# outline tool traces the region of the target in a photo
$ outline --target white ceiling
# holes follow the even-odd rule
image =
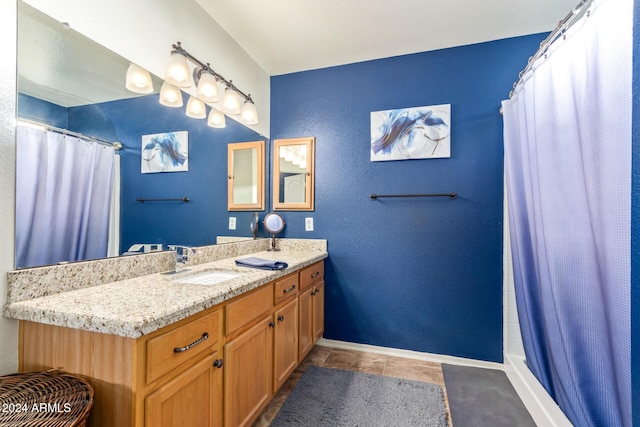
[[[203,0],[195,0],[215,20],[271,75],[281,74],[438,49],[549,31],[577,4],[577,0],[396,0]]]

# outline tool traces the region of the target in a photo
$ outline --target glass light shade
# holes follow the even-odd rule
[[[230,115],[239,115],[241,111],[241,105],[239,96],[236,91],[229,87],[228,86],[225,90],[222,101],[222,111]]]
[[[177,52],[172,52],[165,73],[165,81],[179,88],[187,88],[191,87],[191,83],[189,67],[185,56]]]
[[[225,116],[222,112],[212,107],[207,120],[207,125],[214,128],[224,128],[226,125]]]
[[[128,68],[126,75],[126,82],[125,87],[129,90],[136,93],[147,94],[153,92],[153,85],[150,74],[148,71],[132,63],[131,63]]]
[[[214,103],[219,101],[217,80],[214,75],[207,72],[202,72],[199,79],[197,89],[197,96],[202,100],[209,103]]]
[[[186,115],[192,118],[201,119],[206,118],[206,108],[204,102],[197,98],[190,95],[186,108]]]
[[[248,100],[244,102],[241,112],[241,119],[245,124],[250,125],[257,125],[258,123],[257,115],[257,111],[255,106],[253,102]]]
[[[183,103],[182,94],[180,90],[176,87],[166,82],[164,82],[161,88],[159,102],[163,105],[170,107],[182,107]]]

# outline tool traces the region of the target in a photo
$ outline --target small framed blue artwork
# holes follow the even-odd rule
[[[438,158],[450,158],[450,104],[439,105],[371,112],[371,161],[381,161]]]
[[[147,135],[142,135],[141,172],[144,173],[175,172],[188,171],[188,131],[179,131],[177,132],[171,132]]]

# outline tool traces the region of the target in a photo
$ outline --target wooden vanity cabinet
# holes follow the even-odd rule
[[[227,319],[226,331],[227,335],[224,351],[225,368],[224,389],[224,425],[228,427],[237,427],[250,425],[267,404],[272,395],[272,357],[274,324],[272,319],[273,301],[273,284],[268,284],[231,302],[225,308]]]
[[[200,362],[153,392],[145,400],[145,427],[205,426],[216,427],[222,425],[222,393],[223,377],[222,372],[215,363],[219,356],[218,352],[206,357]]]
[[[322,334],[324,323],[324,270],[322,261],[142,337],[135,339],[20,320],[20,371],[44,370],[61,367],[67,372],[86,377],[94,388],[94,403],[89,422],[92,427],[113,426],[133,426],[137,427],[216,426],[238,427],[251,425]]]
[[[298,329],[297,306],[298,273],[293,273],[246,296],[241,297],[227,306],[227,318],[234,318],[232,326],[227,326],[227,342],[224,347],[225,368],[224,397],[226,427],[248,426],[253,423],[279,388],[298,365]]]
[[[321,261],[300,271],[299,319],[299,359],[303,360],[318,339],[322,337],[324,330],[324,263]]]
[[[222,340],[222,310],[212,308],[137,339],[123,337],[20,320],[19,371],[38,371],[61,367],[63,370],[86,378],[94,388],[94,403],[89,420],[91,427],[114,426],[220,426],[222,418],[222,374],[220,360]],[[176,353],[174,349],[186,349]]]
[[[156,389],[145,396],[144,417],[146,427],[187,425],[215,427],[221,424],[223,407],[222,382],[223,384],[221,349],[222,338],[221,334],[222,320],[221,310],[216,310],[203,316],[196,316],[178,328],[169,328],[166,332],[146,340],[145,351],[145,382],[152,385],[149,389]],[[156,382],[162,384],[157,389],[154,385]],[[163,381],[163,377],[170,378]]]
[[[275,311],[273,316],[275,325],[274,330],[274,353],[273,370],[273,392],[275,393],[284,383],[297,366],[299,362],[298,355],[298,302],[296,298],[290,298],[290,300]]]

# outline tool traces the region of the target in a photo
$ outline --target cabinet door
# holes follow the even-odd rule
[[[324,280],[315,285],[314,290],[312,294],[313,316],[313,344],[322,337],[324,329]]]
[[[219,353],[213,353],[174,379],[164,385],[148,396],[145,400],[145,426],[150,427],[169,427],[182,426],[205,427],[216,427],[220,425],[222,417],[222,371],[214,365],[214,360],[219,357]]]
[[[273,323],[270,315],[241,335],[224,346],[224,378],[225,382],[224,397],[224,425],[228,427],[236,427],[250,425],[264,408],[272,393],[272,375]]]
[[[313,337],[313,315],[312,296],[313,288],[309,288],[299,294],[299,356],[300,360],[304,359],[313,346],[314,342]]]
[[[274,339],[274,392],[277,391],[293,371],[298,363],[298,307],[297,300],[293,298],[290,302],[274,313],[274,317],[276,325]]]

